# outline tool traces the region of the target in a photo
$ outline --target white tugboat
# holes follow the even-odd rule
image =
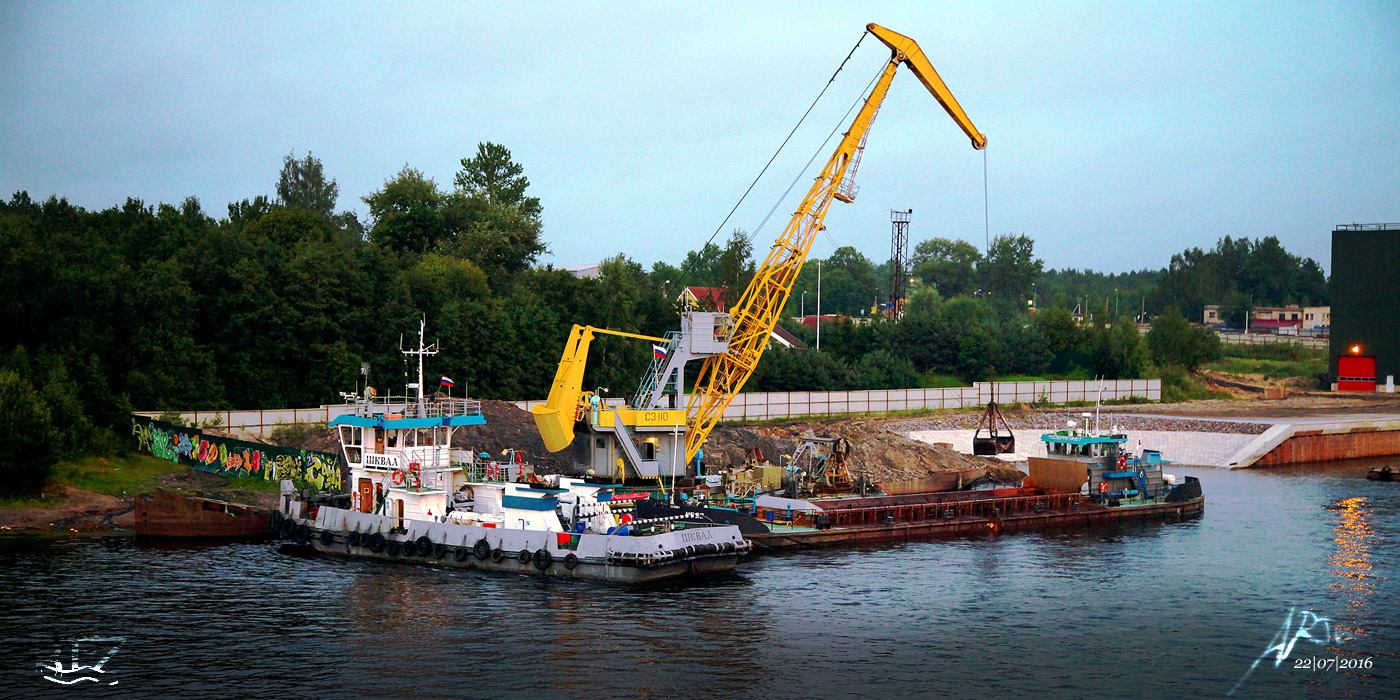
[[[541,483],[522,483],[527,468],[517,457],[502,464],[451,446],[452,436],[459,427],[486,424],[479,402],[439,392],[424,396],[423,358],[437,353],[437,344],[425,345],[421,321],[418,348],[400,351],[418,359],[418,381],[402,396],[379,396],[372,386],[345,396],[349,410],[329,423],[338,429],[352,493],[330,498],[299,499],[287,481],[274,521],[281,535],[326,553],[555,576],[626,582],[642,582],[732,570],[740,553],[750,548],[737,527],[670,518],[632,519],[631,503],[639,494],[615,494],[615,485],[568,477],[545,477]],[[451,381],[444,378],[442,385],[450,391]]]

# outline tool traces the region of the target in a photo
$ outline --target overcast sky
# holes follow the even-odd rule
[[[361,199],[408,163],[445,185],[482,140],[505,144],[522,165],[543,205],[548,263],[584,264],[621,251],[647,266],[659,259],[674,263],[705,242],[872,21],[916,39],[987,140],[988,220],[984,219],[983,158],[911,73],[901,69],[869,137],[855,205],[834,204],[812,255],[852,244],[878,263],[889,256],[889,209],[913,209],[911,241],[942,235],[983,245],[984,232],[1029,234],[1047,266],[1117,271],[1165,266],[1171,254],[1191,246],[1210,247],[1222,236],[1278,236],[1290,251],[1317,259],[1330,271],[1330,232],[1337,223],[1400,221],[1400,2],[831,3],[545,3],[68,3],[0,2],[0,191],[61,196],[90,210],[112,207],[131,197],[174,204],[193,194],[213,216],[225,217],[227,202],[272,193],[284,154],[312,152],[341,186],[340,208],[367,212]],[[755,229],[889,56],[885,46],[868,36],[791,143],[725,228]],[[760,255],[781,228],[833,146],[828,145],[755,242]]]

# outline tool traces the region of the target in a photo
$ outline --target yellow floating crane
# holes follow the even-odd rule
[[[567,344],[547,402],[531,409],[549,451],[561,450],[573,443],[576,423],[585,423],[591,435],[614,437],[616,450],[596,442],[575,451],[575,462],[605,468],[600,472],[623,478],[628,473],[608,470],[620,453],[633,467],[635,476],[660,476],[666,460],[651,447],[638,451],[637,445],[665,445],[652,434],[685,430],[684,465],[690,464],[729,405],[757,367],[777,321],[833,200],[852,202],[856,193],[853,178],[871,126],[900,64],[908,67],[967,135],[975,149],[984,149],[986,142],[914,40],[873,23],[866,29],[891,49],[891,58],[845,134],[741,297],[728,314],[692,312],[683,315],[683,330],[665,339],[575,325]],[[632,407],[610,409],[600,405],[597,395],[580,390],[588,346],[594,333],[602,332],[661,342],[653,371],[634,396]],[[683,410],[685,362],[704,357],[704,363]]]

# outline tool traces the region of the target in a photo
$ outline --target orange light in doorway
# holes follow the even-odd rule
[[[1359,345],[1353,345],[1351,348],[1351,352],[1354,354],[1359,354],[1360,350],[1361,349]]]

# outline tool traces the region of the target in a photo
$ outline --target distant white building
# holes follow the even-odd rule
[[[557,268],[571,273],[580,278],[599,278],[601,274],[601,263],[595,263],[593,264],[569,265],[561,266]]]

